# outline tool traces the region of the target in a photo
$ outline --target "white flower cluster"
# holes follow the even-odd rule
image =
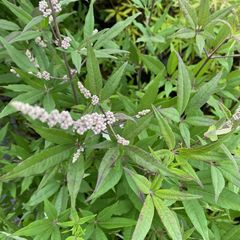
[[[71,39],[70,37],[66,37],[66,36],[63,38],[64,39],[60,41],[59,39],[54,40],[55,45],[59,47],[62,47],[64,49],[68,49],[69,48],[71,44],[70,45]]]
[[[81,82],[78,82],[78,87],[80,91],[86,99],[92,98],[91,99],[92,106],[93,105],[97,105],[99,102],[99,97],[95,95],[92,95],[89,90],[85,88]]]
[[[235,121],[239,121],[240,119],[240,108],[238,108],[235,113],[234,112],[233,118]]]
[[[69,37],[64,37],[62,41],[61,42],[61,47],[65,49],[68,49],[70,46],[71,38]]]
[[[44,79],[48,81],[51,79],[50,73],[46,71],[42,71],[44,72],[38,72],[36,76],[39,78]]]
[[[82,151],[83,153],[84,151],[84,149],[81,145],[74,154],[72,159],[72,163],[75,163],[78,159]]]
[[[144,116],[150,112],[150,109],[146,109],[141,111],[140,111],[136,114],[136,118],[142,118],[140,117]]]
[[[39,46],[43,48],[46,48],[47,46],[46,42],[40,37],[38,37],[35,39],[35,43]]]
[[[29,116],[30,117],[35,120],[37,119],[44,123],[47,123],[49,127],[52,127],[58,124],[59,124],[62,129],[67,129],[72,126],[74,121],[73,120],[69,112],[65,111],[59,112],[58,110],[54,110],[50,113],[49,113],[44,109],[38,106],[32,106],[26,103],[24,103],[17,101],[13,101],[11,104],[13,107],[20,111],[24,114]]]
[[[49,17],[49,22],[51,22],[53,18],[52,15],[52,10],[48,4],[46,0],[43,0],[39,2],[39,11],[41,12],[44,17]],[[52,4],[54,12],[58,13],[62,11],[61,5],[58,0],[50,0]]]
[[[118,133],[117,135],[117,142],[122,145],[127,146],[125,145],[129,145],[129,140],[127,140],[119,135]]]

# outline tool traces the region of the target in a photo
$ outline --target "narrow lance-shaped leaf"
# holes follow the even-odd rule
[[[213,94],[214,94],[217,88],[218,83],[221,77],[222,73],[220,72],[210,81],[201,86],[190,100],[186,110],[187,114],[189,114],[197,110],[205,104],[211,96]]]
[[[98,62],[93,49],[89,43],[87,50],[87,71],[88,73],[86,81],[86,86],[90,91],[93,94],[99,95],[100,91],[102,87],[102,78]]]
[[[182,114],[184,111],[188,103],[190,97],[191,91],[191,82],[190,77],[185,65],[182,60],[182,59],[178,53],[176,52],[178,59],[178,73],[177,92],[177,107],[180,114]]]
[[[75,208],[76,199],[81,185],[82,179],[84,175],[84,158],[82,154],[81,154],[77,161],[74,163],[69,163],[69,165],[67,175],[67,185],[71,200],[71,207],[74,208]]]
[[[101,100],[104,100],[111,96],[117,89],[118,87],[125,70],[128,63],[126,62],[118,68],[115,73],[112,74],[107,81],[103,88],[101,92]]]
[[[88,12],[85,19],[84,30],[84,38],[86,38],[92,35],[93,34],[94,26],[94,16],[93,5],[95,1],[96,0],[91,0],[91,1]]]
[[[138,219],[136,226],[133,233],[132,240],[144,240],[149,230],[150,230],[154,214],[154,207],[152,199],[150,195],[147,195],[146,199],[145,200],[139,216]]]
[[[223,176],[220,170],[216,167],[212,165],[211,166],[211,175],[214,189],[215,195],[215,200],[217,203],[219,196],[224,188],[225,184],[225,181]]]
[[[190,200],[188,201],[183,201],[183,205],[187,214],[191,221],[193,225],[203,238],[204,240],[208,240],[209,239],[207,223],[207,220],[202,207],[198,201],[199,200]]]
[[[56,165],[64,160],[68,157],[70,153],[71,147],[70,145],[62,145],[58,146],[55,146],[48,149],[46,149],[30,157],[19,164],[12,170],[8,173],[0,177],[0,180],[4,180],[2,181],[13,179],[19,177],[23,177],[32,176],[38,174],[39,174]]]
[[[195,29],[195,28],[197,25],[198,19],[197,21],[197,16],[195,10],[196,9],[193,9],[189,3],[185,0],[179,0],[179,3],[182,10],[186,19],[191,27],[191,28]]]
[[[151,107],[151,103],[152,105],[158,94],[159,87],[161,82],[162,81],[164,80],[163,76],[163,72],[160,72],[155,78],[151,80],[149,84],[148,83],[147,88],[145,92],[145,93],[141,99],[139,105],[138,110],[142,110]]]
[[[160,198],[153,196],[153,200],[155,207],[162,222],[167,231],[169,236],[174,240],[182,240],[182,236],[179,222],[175,213],[168,208]]]
[[[199,6],[198,14],[199,24],[201,26],[206,26],[204,25],[208,22],[209,16],[209,12],[210,8],[209,4],[209,0],[201,0]]]
[[[175,136],[171,128],[168,123],[161,115],[157,109],[153,106],[153,109],[156,117],[158,121],[161,133],[166,143],[170,150],[174,149],[176,143],[175,140]]]

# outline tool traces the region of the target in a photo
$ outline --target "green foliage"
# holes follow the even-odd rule
[[[239,20],[240,8],[239,1],[199,0],[149,1],[145,0],[91,1],[61,0],[61,10],[52,2],[46,1],[48,8],[54,7],[50,17],[43,16],[42,9],[38,7],[39,1],[1,0],[2,6],[0,21],[0,59],[2,64],[0,70],[0,142],[0,239],[32,240],[103,240],[112,239],[139,240],[174,239],[235,240],[239,238],[240,197],[239,193],[240,183],[239,171],[240,147],[239,127],[240,119]]]

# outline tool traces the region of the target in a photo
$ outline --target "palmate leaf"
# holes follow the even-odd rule
[[[42,173],[51,167],[52,167],[60,163],[68,158],[72,150],[72,145],[61,145],[59,146],[55,146],[44,150],[32,156],[25,160],[21,163],[14,167],[11,171],[4,175],[0,177],[0,181],[5,181],[16,178],[21,177],[26,177],[36,175]]]
[[[153,201],[150,195],[147,195],[146,199],[145,200],[139,216],[138,219],[136,226],[133,233],[132,240],[144,240],[149,230],[150,230],[154,214],[154,206]]]

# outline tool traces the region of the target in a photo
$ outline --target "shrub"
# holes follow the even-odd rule
[[[65,0],[19,1],[1,0],[3,8],[0,21],[1,66],[1,123],[0,138],[2,142],[0,149],[1,163],[0,186],[0,233],[1,239],[68,240],[79,239],[122,239],[126,240],[157,239],[222,239],[235,240],[239,238],[239,189],[240,185],[239,168],[240,75],[239,64],[239,2],[234,1],[230,4],[207,0],[191,1],[181,0],[177,1],[133,0],[109,2]]]

